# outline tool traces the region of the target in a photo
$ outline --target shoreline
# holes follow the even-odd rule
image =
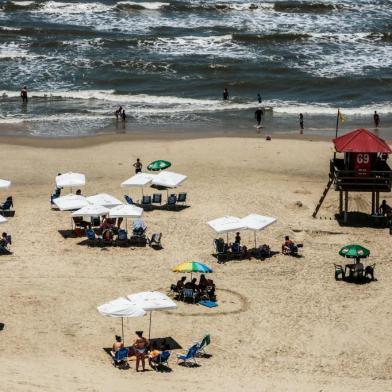
[[[268,133],[253,134],[249,133],[245,134],[227,132],[227,133],[216,132],[212,133],[192,133],[188,132],[182,133],[167,133],[154,132],[150,133],[141,133],[127,134],[105,133],[76,137],[60,137],[56,138],[52,137],[21,136],[19,135],[11,136],[0,135],[0,144],[38,148],[68,149],[77,148],[84,148],[125,141],[149,141],[153,142],[170,141],[184,141],[208,139],[223,139],[227,138],[240,139],[259,139],[264,140]],[[328,142],[332,140],[330,136],[306,135],[295,134],[287,132],[285,133],[272,134],[272,139],[284,139],[299,140],[311,142]]]

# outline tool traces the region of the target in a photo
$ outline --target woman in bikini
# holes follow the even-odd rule
[[[143,372],[145,369],[145,360],[147,353],[147,349],[149,344],[148,340],[144,337],[143,336],[143,331],[136,331],[137,338],[135,340],[133,346],[135,350],[136,356],[136,371],[138,372],[140,362],[141,360],[142,364]]]

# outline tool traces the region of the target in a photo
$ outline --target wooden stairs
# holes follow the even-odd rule
[[[330,178],[327,184],[319,201],[312,215],[313,218],[315,218],[330,188],[333,182],[333,180],[334,179]]]

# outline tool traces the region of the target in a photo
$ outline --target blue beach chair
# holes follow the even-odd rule
[[[197,354],[199,349],[197,343],[189,348],[185,354],[177,354],[178,364],[181,360],[181,363],[188,366],[191,360],[194,364],[197,365],[196,358],[195,358]]]
[[[128,349],[126,348],[122,348],[113,355],[115,356],[112,356],[113,361],[113,365],[116,367],[122,365],[120,366],[128,365]]]
[[[126,201],[129,205],[133,205],[134,203],[132,198],[127,195],[124,195],[124,197]]]

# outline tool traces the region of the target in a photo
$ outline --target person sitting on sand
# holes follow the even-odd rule
[[[184,276],[179,280],[178,280],[176,284],[176,288],[178,292],[181,292],[185,285],[186,277]]]
[[[283,244],[282,245],[282,253],[285,254],[290,254],[292,251],[295,245],[293,241],[291,240],[290,240],[289,236],[285,236],[285,240]]]
[[[189,282],[187,282],[184,287],[184,288],[191,289],[194,291],[197,291],[198,288],[196,283],[198,279],[194,278]]]
[[[135,340],[133,346],[135,350],[136,356],[136,370],[138,373],[139,369],[139,365],[141,361],[142,365],[143,371],[145,371],[145,358],[146,356],[149,343],[147,339],[143,336],[143,331],[136,331],[137,338]]]
[[[201,274],[199,281],[198,288],[200,292],[201,290],[201,292],[206,290],[207,288],[208,282],[204,274]]]
[[[379,213],[381,215],[390,217],[392,212],[392,210],[390,206],[386,203],[386,200],[383,200],[379,208],[378,214]]]
[[[113,355],[117,352],[123,348],[124,348],[124,344],[123,344],[121,336],[116,335],[115,338],[115,342],[113,344],[112,351]]]

